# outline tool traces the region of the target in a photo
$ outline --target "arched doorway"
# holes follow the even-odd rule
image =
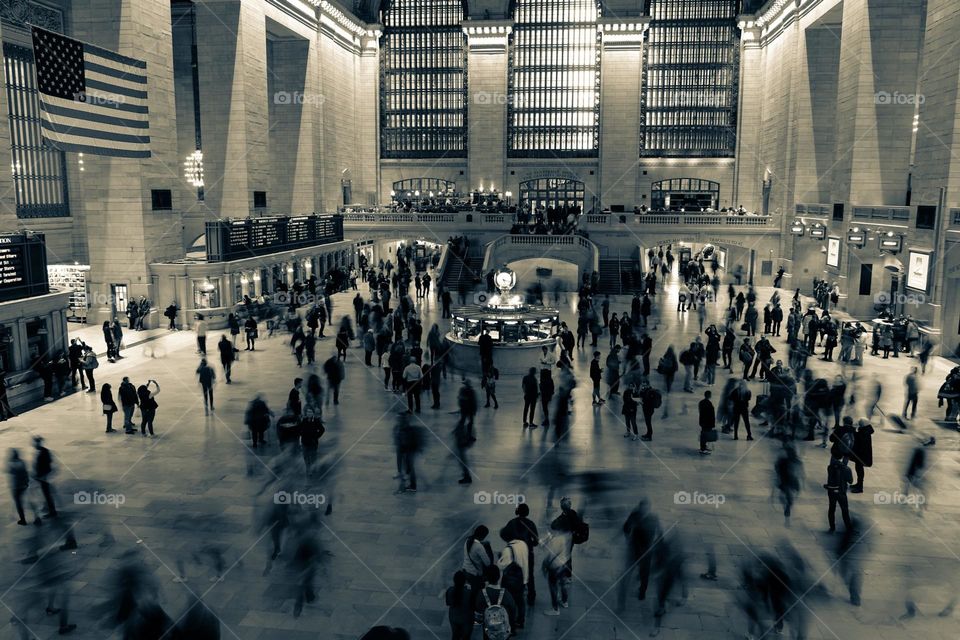
[[[651,188],[651,205],[653,211],[698,211],[718,208],[720,188],[717,182],[693,178],[675,178],[652,183]]]
[[[520,204],[530,210],[539,209],[567,209],[576,208],[581,212],[583,211],[585,190],[584,183],[576,180],[564,178],[541,178],[520,183]]]

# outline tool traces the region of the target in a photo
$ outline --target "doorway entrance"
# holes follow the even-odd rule
[[[121,315],[125,314],[128,304],[128,289],[126,284],[111,284],[112,317],[115,319]]]
[[[541,178],[520,183],[520,204],[525,206],[528,210],[565,209],[569,212],[574,208],[583,213],[585,187],[583,182],[562,178]]]

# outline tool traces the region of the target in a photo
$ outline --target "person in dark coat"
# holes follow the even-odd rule
[[[118,394],[124,414],[124,429],[127,434],[134,433],[134,425],[132,420],[134,411],[139,404],[139,398],[136,387],[130,382],[128,377],[124,376],[118,390]]]
[[[708,455],[712,452],[707,446],[707,442],[708,434],[716,428],[716,415],[714,406],[711,400],[711,391],[707,389],[704,393],[704,398],[698,403],[700,434],[700,448],[699,452],[704,455]]]
[[[853,459],[857,477],[856,482],[850,489],[851,493],[863,493],[863,483],[865,471],[865,467],[871,467],[873,461],[872,440],[872,436],[875,431],[867,419],[861,418],[858,422],[858,427],[854,434]]]
[[[539,387],[536,368],[531,367],[527,375],[522,378],[522,386],[524,401],[523,414],[523,428],[536,428],[535,416],[536,402],[539,396]]]
[[[220,356],[221,363],[223,367],[225,376],[226,384],[231,384],[231,373],[232,365],[235,356],[233,343],[224,335],[223,335],[217,345]]]
[[[34,436],[34,445],[36,452],[34,463],[34,477],[39,485],[47,507],[47,517],[53,518],[57,517],[57,512],[54,501],[52,488],[50,482],[50,478],[54,473],[52,453],[47,448],[43,446],[43,438],[39,436]]]
[[[246,411],[245,422],[251,433],[252,447],[256,447],[258,444],[265,445],[266,443],[264,435],[270,425],[272,414],[262,396],[258,394],[250,403]]]
[[[118,409],[113,397],[111,384],[104,384],[101,389],[100,398],[102,405],[102,409],[103,413],[106,417],[106,429],[105,433],[111,433],[116,431],[112,426],[113,415]]]

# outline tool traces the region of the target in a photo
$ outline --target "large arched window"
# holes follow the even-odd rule
[[[391,0],[381,15],[384,26],[381,61],[381,156],[385,158],[413,158],[466,157],[467,141],[466,114],[466,68],[465,35],[461,27],[465,9],[463,0]]]
[[[600,10],[597,0],[517,0],[511,58],[509,116],[509,156],[514,157],[592,157],[597,155],[599,143],[600,36],[597,27]]]
[[[740,0],[647,0],[650,21],[645,49],[640,155],[646,157],[732,157],[735,152],[739,59],[739,32],[736,21]]]

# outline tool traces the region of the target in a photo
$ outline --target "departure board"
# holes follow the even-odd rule
[[[342,217],[338,215],[309,215],[307,216],[258,218],[207,222],[206,228],[207,260],[213,262],[228,261],[343,241]]]
[[[12,234],[10,235],[0,235],[0,301],[10,301],[49,293],[45,246],[43,234]]]

